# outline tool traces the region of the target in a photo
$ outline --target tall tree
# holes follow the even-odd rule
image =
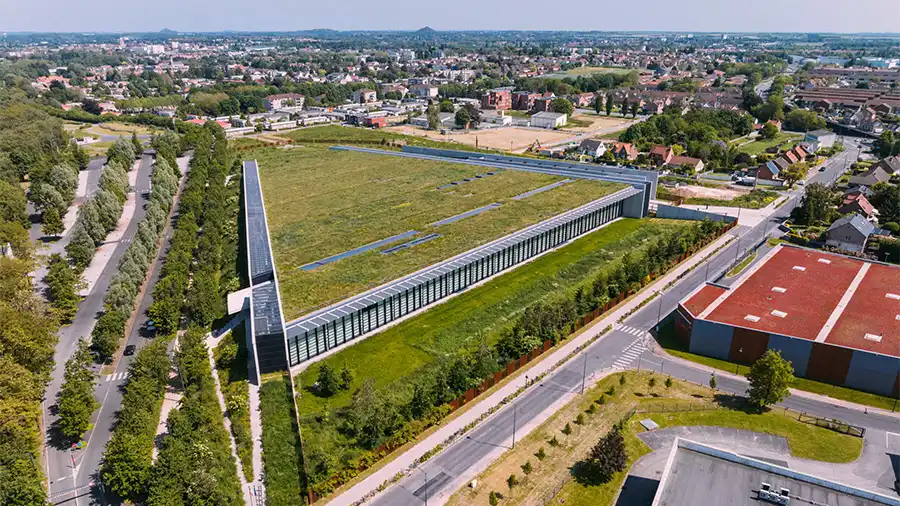
[[[94,386],[96,375],[92,368],[91,354],[86,341],[82,337],[78,342],[76,350],[65,366],[64,381],[58,396],[59,430],[66,438],[77,439],[86,431],[90,423],[91,415],[99,406],[93,395]]]
[[[747,392],[749,401],[752,405],[760,409],[780,402],[789,395],[789,390],[794,380],[794,371],[790,362],[782,357],[780,351],[768,350],[753,364],[746,376],[749,382],[749,387]]]
[[[437,108],[433,105],[428,107],[427,112],[427,116],[428,128],[431,130],[437,130],[440,126],[440,121]]]
[[[606,95],[605,106],[606,116],[610,116],[613,109],[613,97],[611,93]]]
[[[132,131],[131,141],[135,155],[136,157],[143,153],[144,149],[143,145],[138,138],[136,133]]]
[[[594,99],[593,104],[594,112],[599,116],[603,109],[603,95],[597,93]]]
[[[591,478],[601,483],[605,483],[609,481],[615,473],[623,471],[627,463],[627,455],[624,438],[621,432],[621,426],[617,424],[593,447],[585,463],[587,468],[591,474]]]

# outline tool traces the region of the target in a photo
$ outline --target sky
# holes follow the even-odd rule
[[[900,0],[630,0],[625,2],[606,0],[569,0],[562,4],[540,0],[459,0],[428,3],[403,0],[348,0],[332,1],[310,0],[164,0],[142,1],[103,0],[0,0],[0,31],[79,32],[119,32],[156,31],[166,28],[178,31],[285,31],[318,28],[342,30],[413,30],[426,26],[441,30],[643,30],[727,32],[900,32]]]

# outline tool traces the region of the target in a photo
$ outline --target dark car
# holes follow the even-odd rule
[[[134,345],[127,345],[124,351],[124,356],[129,356],[134,354],[136,350],[136,346]]]

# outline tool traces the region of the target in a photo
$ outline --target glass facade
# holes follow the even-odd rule
[[[510,236],[506,239],[482,247],[460,257],[439,264],[419,274],[397,281],[373,294],[356,298],[334,309],[299,321],[288,328],[288,348],[290,365],[294,366],[361,336],[489,277],[590,231],[622,216],[626,199],[642,191],[627,189],[572,212],[567,213]]]

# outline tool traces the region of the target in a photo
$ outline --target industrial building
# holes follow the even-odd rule
[[[707,284],[700,287],[680,302],[675,315],[675,324],[679,340],[693,353],[750,365],[769,349],[780,351],[783,357],[791,362],[797,376],[885,395],[897,396],[900,379],[900,267],[826,252],[780,244],[753,265],[729,286]]]
[[[661,477],[652,506],[712,505],[721,506],[755,506],[761,504],[788,505],[875,506],[900,506],[900,500],[790,469],[773,463],[679,438],[674,442]]]

